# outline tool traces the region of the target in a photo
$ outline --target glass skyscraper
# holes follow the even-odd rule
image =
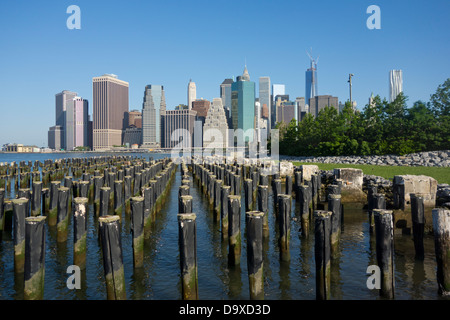
[[[156,147],[161,146],[161,115],[166,111],[166,107],[164,89],[163,85],[147,85],[145,88],[143,103],[142,116],[142,133],[143,135],[142,142],[144,146],[152,147]]]
[[[238,77],[236,81],[232,83],[231,89],[232,93],[232,116],[233,128],[237,134],[236,129],[242,129],[245,139],[244,143],[248,142],[249,143],[253,142],[253,133],[255,126],[255,82],[250,81],[250,77],[247,70],[247,67],[245,67],[243,75]]]
[[[310,98],[313,98],[318,95],[318,91],[317,72],[317,65],[314,60],[311,60],[311,67],[306,71],[305,86],[305,104],[309,105],[310,103]]]

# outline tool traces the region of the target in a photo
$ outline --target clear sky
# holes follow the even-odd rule
[[[403,89],[409,100],[409,105],[418,100],[428,101],[430,96],[450,75],[450,1],[321,0],[311,1],[289,0],[141,0],[120,1],[86,0],[53,0],[37,1],[0,1],[0,106],[2,121],[0,125],[0,143],[21,143],[47,147],[47,131],[55,122],[55,94],[64,90],[74,91],[89,101],[90,114],[92,114],[92,78],[107,73],[113,73],[130,84],[129,95],[129,109],[141,109],[144,89],[147,84],[162,84],[165,88],[167,108],[172,109],[180,103],[187,103],[187,87],[190,77],[197,85],[197,98],[212,99],[219,96],[219,86],[224,79],[242,74],[246,62],[252,80],[258,84],[259,76],[271,76],[271,82],[285,84],[287,93],[293,98],[305,95],[305,70],[310,66],[306,51],[312,48],[313,56],[318,56],[318,93],[335,95],[343,102],[349,99],[348,75],[353,72],[353,98],[362,109],[372,92],[388,99],[388,76],[391,69],[403,69]],[[81,11],[81,30],[69,30],[65,23],[70,16],[66,11],[70,5],[78,5]],[[365,23],[371,15],[365,12],[370,5],[378,5],[381,11],[381,29],[369,30]]]

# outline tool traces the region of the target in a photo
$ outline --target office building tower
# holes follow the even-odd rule
[[[80,97],[75,97],[72,101],[67,103],[65,115],[66,120],[65,139],[66,150],[71,151],[77,147],[81,147],[88,146],[88,123],[89,119],[88,110],[88,101]]]
[[[66,150],[66,140],[65,136],[66,122],[66,115],[67,105],[72,102],[74,97],[78,96],[76,92],[69,91],[64,89],[63,91],[55,95],[55,125],[59,127],[59,131],[58,136],[60,140],[54,145],[58,145],[60,149]]]
[[[284,100],[277,104],[277,122],[281,123],[283,122],[287,125],[291,122],[292,118],[298,121],[298,114],[297,103],[294,101]]]
[[[269,110],[270,110],[270,123],[271,128],[274,128],[276,124],[277,120],[276,113],[277,109],[275,104],[276,102],[276,97],[279,96],[285,95],[285,85],[283,84],[273,84],[272,87],[271,106]]]
[[[259,98],[260,106],[263,107],[265,106],[268,110],[271,110],[272,101],[271,92],[271,88],[270,77],[266,76],[264,77],[260,77],[259,80]],[[267,118],[269,126],[267,132],[269,135],[270,131],[270,127],[271,121],[270,112],[266,118]]]
[[[208,111],[204,124],[203,129],[203,144],[205,147],[216,148],[224,148],[228,147],[228,126],[225,111],[222,102],[222,98],[214,98],[211,106]]]
[[[305,103],[305,98],[303,97],[297,97],[295,101],[297,106],[297,121],[301,121],[304,117],[308,111],[307,110]]]
[[[314,59],[308,54],[310,58],[310,68],[307,69],[305,79],[305,101],[309,106],[309,103],[310,99],[318,95],[318,91],[317,70],[317,59]]]
[[[62,132],[62,127],[58,125],[56,125],[51,127],[50,126],[48,133],[48,147],[55,150],[60,150],[61,148],[61,144],[62,138],[61,140]]]
[[[121,80],[116,75],[110,74],[106,74],[102,76],[93,78],[93,150],[107,149],[116,145],[122,145],[122,133],[125,113],[129,111],[129,83]]]
[[[289,95],[283,94],[279,94],[274,97],[274,104],[273,104],[275,111],[274,117],[275,121],[275,124],[282,121],[281,117],[279,113],[281,104],[285,102],[289,101]]]
[[[142,118],[142,135],[143,133],[142,144],[146,147],[157,147],[161,146],[161,116],[166,110],[164,87],[161,85],[147,85],[145,89],[143,101]]]
[[[124,130],[123,144],[129,148],[130,148],[134,146],[140,146],[142,143],[142,128],[138,128],[134,125],[131,125]]]
[[[232,83],[232,116],[233,128],[236,133],[236,129],[242,129],[244,136],[242,136],[243,140],[238,140],[242,137],[237,137],[237,142],[248,143],[253,142],[253,135],[255,116],[255,82],[250,81],[250,77],[246,65],[242,76],[238,76],[235,82]]]
[[[220,96],[222,100],[223,107],[227,110],[231,110],[231,86],[233,82],[233,79],[228,78],[224,80],[220,86]]]
[[[188,108],[191,109],[192,109],[192,102],[196,100],[196,86],[195,82],[192,82],[192,80],[190,80],[188,86]]]
[[[161,143],[163,148],[191,148],[193,145],[193,139],[195,119],[197,112],[193,110],[185,109],[179,110],[167,110],[162,113],[161,118]]]
[[[198,99],[192,102],[192,110],[196,111],[197,113],[197,118],[201,117],[203,121],[206,117],[211,104],[212,103],[208,100],[202,99]]]
[[[321,95],[309,99],[309,111],[314,117],[318,117],[317,116],[321,110],[322,110],[327,106],[331,106],[335,108],[339,111],[339,106],[338,97],[334,97],[330,95]]]
[[[390,102],[393,102],[399,93],[403,91],[402,70],[391,70],[389,74],[389,86]]]
[[[133,110],[126,113],[125,114],[124,123],[124,127],[127,128],[133,126],[134,126],[137,128],[142,128],[142,114],[140,111],[136,110]]]

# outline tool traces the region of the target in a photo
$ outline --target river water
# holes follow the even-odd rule
[[[152,227],[150,239],[146,240],[144,250],[144,267],[139,269],[133,269],[132,240],[129,217],[124,212],[121,227],[122,246],[127,299],[181,300],[181,284],[179,264],[177,215],[178,211],[178,188],[181,184],[181,175],[178,168],[164,205],[156,215],[156,220]],[[227,261],[228,243],[221,238],[220,222],[216,221],[205,196],[191,176],[191,194],[193,198],[193,211],[197,216],[197,252],[199,299],[249,299],[249,290],[246,257],[245,224],[245,209],[242,200],[241,223],[242,240],[241,263],[238,267],[229,267]],[[290,249],[290,262],[280,262],[277,241],[276,221],[273,212],[273,200],[271,192],[269,198],[269,223],[270,233],[264,243],[264,287],[265,299],[276,300],[312,300],[316,298],[315,285],[314,239],[312,229],[308,238],[301,237],[298,209],[294,199],[292,205]],[[105,300],[106,296],[102,257],[98,237],[98,220],[94,215],[93,205],[89,204],[86,271],[82,271],[81,289],[68,290],[66,282],[70,275],[66,273],[68,266],[72,265],[73,236],[70,232],[67,242],[61,244],[56,241],[56,227],[46,227],[45,290],[44,299],[53,300]],[[339,256],[331,262],[331,300],[380,300],[378,290],[368,290],[366,283],[369,276],[366,272],[368,266],[376,263],[374,235],[370,234],[366,211],[345,209]],[[425,261],[416,261],[414,257],[414,247],[411,235],[395,234],[395,300],[435,300],[442,299],[437,293],[436,268],[433,237],[427,234],[424,239]],[[11,232],[5,231],[1,234],[0,251],[0,300],[23,299],[23,277],[14,273],[14,246]],[[105,153],[56,153],[52,154],[0,154],[0,162],[28,161],[74,157],[105,156]],[[142,153],[128,155],[158,159],[170,155]],[[14,189],[7,197],[14,197]]]

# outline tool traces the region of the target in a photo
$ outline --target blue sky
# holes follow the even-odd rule
[[[11,142],[47,146],[47,130],[55,121],[54,106],[55,94],[64,90],[72,90],[89,100],[92,115],[92,78],[107,73],[114,73],[121,79],[129,82],[130,109],[141,109],[145,84],[161,84],[165,86],[167,107],[171,109],[187,100],[187,85],[191,77],[196,82],[198,98],[212,99],[219,96],[219,85],[226,78],[242,74],[245,60],[252,80],[258,82],[259,76],[270,76],[272,83],[285,83],[287,93],[293,98],[305,95],[305,70],[310,66],[306,51],[312,49],[314,56],[319,56],[318,69],[318,94],[331,94],[343,101],[349,99],[348,74],[353,72],[353,98],[361,109],[366,104],[371,93],[388,98],[388,74],[391,69],[403,69],[403,89],[409,100],[409,105],[418,100],[428,101],[430,96],[450,75],[450,0],[423,1],[339,0],[324,1],[250,0],[210,0],[118,1],[86,0],[30,1],[0,1],[0,109],[3,120],[0,129],[0,144]],[[367,7],[374,4],[381,8],[381,30],[370,30],[366,27]],[[81,10],[81,30],[68,30],[66,8],[71,5],[78,5]]]

